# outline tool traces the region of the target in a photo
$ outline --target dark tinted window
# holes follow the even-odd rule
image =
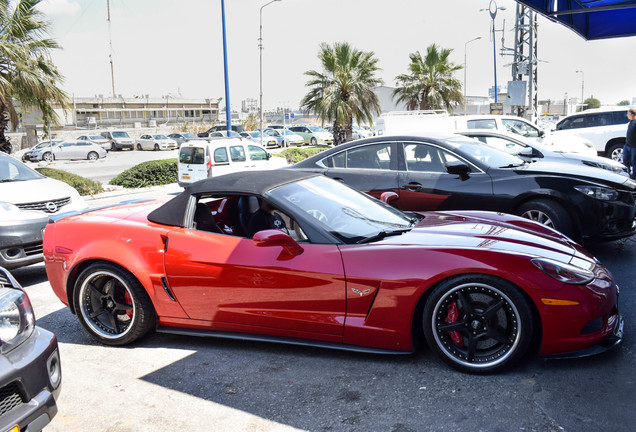
[[[182,147],[180,151],[179,158],[179,163],[192,164],[203,164],[205,160],[205,152],[204,148],[200,147]]]
[[[246,155],[243,146],[231,146],[230,149],[231,158],[233,162],[242,162],[246,161]]]
[[[229,163],[229,160],[227,151],[228,150],[224,147],[220,148],[217,148],[214,152],[214,162],[217,163]]]
[[[614,111],[612,114],[612,124],[623,124],[628,122],[629,120],[627,117],[626,110],[624,111]]]
[[[390,169],[391,143],[382,143],[380,144],[369,145],[347,150],[347,168],[380,169]]]
[[[467,125],[468,129],[496,129],[496,121],[493,119],[482,119],[478,120],[471,120],[467,121]]]

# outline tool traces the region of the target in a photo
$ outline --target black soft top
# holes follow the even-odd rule
[[[183,226],[184,217],[190,197],[194,195],[209,194],[238,194],[262,196],[268,191],[285,184],[294,182],[319,175],[314,173],[291,170],[270,170],[266,171],[244,171],[201,180],[191,184],[180,194],[148,214],[148,221],[171,226]]]

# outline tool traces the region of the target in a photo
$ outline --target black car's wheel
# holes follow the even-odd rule
[[[150,299],[142,286],[131,273],[119,267],[109,263],[96,263],[86,268],[80,275],[75,284],[74,299],[75,310],[81,324],[88,333],[97,340],[106,345],[121,345],[129,343],[139,338],[155,327],[156,316]]]
[[[94,161],[99,159],[99,155],[96,152],[92,151],[88,153],[87,158],[89,160]]]
[[[310,141],[311,146],[312,145],[316,145],[317,143],[317,141],[315,137],[312,137]]]
[[[54,161],[55,157],[54,156],[51,152],[46,152],[42,155],[42,159],[47,162],[51,162]]]
[[[472,373],[485,373],[497,371],[509,366],[523,356],[527,351],[532,339],[533,329],[532,314],[527,302],[517,288],[502,279],[487,275],[467,274],[448,279],[435,288],[426,303],[423,315],[423,329],[428,345],[448,364],[457,369]]]
[[[620,143],[622,144],[615,144],[611,145],[607,152],[609,158],[617,162],[622,163],[623,163],[623,151],[624,143]]]
[[[569,236],[573,235],[573,224],[571,219],[564,207],[555,201],[544,199],[534,199],[523,204],[517,209],[516,214],[526,218],[540,223],[555,229],[564,234]]]

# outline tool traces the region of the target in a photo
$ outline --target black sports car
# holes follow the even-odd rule
[[[325,151],[294,165],[289,168],[323,173],[376,197],[387,191],[395,192],[397,196],[391,203],[400,209],[410,211],[433,210],[489,210],[520,215],[538,221],[578,240],[586,238],[603,239],[615,239],[633,235],[634,229],[636,182],[624,176],[603,169],[551,161],[527,162],[517,157],[479,143],[474,140],[457,135],[428,135],[424,136],[382,136],[353,141]]]

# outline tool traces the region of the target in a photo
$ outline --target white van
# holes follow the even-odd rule
[[[272,155],[259,145],[241,138],[212,138],[208,140],[203,139],[184,142],[179,150],[178,165],[178,183],[180,187],[185,187],[194,182],[207,178],[244,170],[259,170],[270,169],[269,159]]]
[[[596,156],[597,152],[592,142],[584,137],[557,135],[548,133],[526,119],[511,115],[469,115],[451,116],[444,112],[432,111],[398,111],[383,113],[376,124],[380,130],[379,134],[416,134],[432,132],[448,132],[463,131],[473,129],[488,129],[517,134],[527,139],[531,139],[552,151],[581,154],[587,156]]]

